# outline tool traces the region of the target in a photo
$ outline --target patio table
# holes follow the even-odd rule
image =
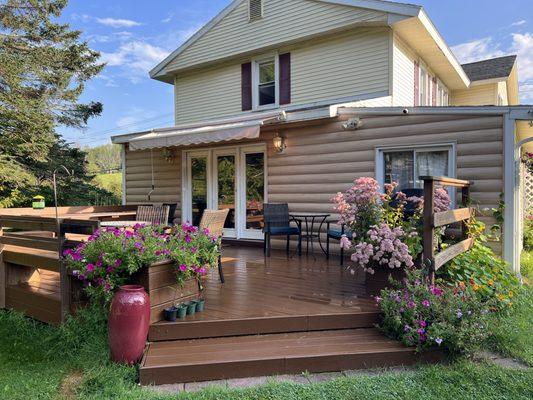
[[[306,253],[310,252],[309,251],[309,243],[311,243],[311,249],[313,252],[313,240],[316,238],[321,249],[324,254],[328,254],[327,253],[322,244],[320,238],[320,234],[323,225],[327,218],[330,217],[330,214],[324,213],[303,213],[296,212],[288,214],[292,218],[301,222],[302,235],[302,239],[306,239]],[[318,230],[315,231],[315,224],[318,224]]]
[[[146,221],[102,221],[100,224],[101,227],[116,227],[121,228],[132,227],[138,224],[143,225],[151,225],[151,223]]]

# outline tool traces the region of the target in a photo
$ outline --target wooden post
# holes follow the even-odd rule
[[[6,301],[5,297],[5,293],[7,281],[7,269],[5,264],[3,261],[3,249],[4,245],[0,243],[0,309],[5,308]],[[0,227],[0,237],[3,233],[3,230],[1,224]]]
[[[470,206],[470,185],[467,185],[462,187],[461,193],[462,193],[461,199],[461,203],[464,208],[465,206],[465,208]],[[467,220],[463,220],[461,223],[462,235],[462,239],[466,239],[468,236]]]
[[[65,234],[62,230],[60,225],[58,232],[58,245],[60,284],[61,318],[61,322],[64,322],[66,318],[70,313],[71,305],[71,284],[67,269],[67,265],[63,258],[63,253],[65,240]]]
[[[433,223],[434,205],[434,195],[435,183],[434,179],[430,178],[424,180],[424,198],[423,221],[423,263],[429,270],[429,276],[431,284],[434,284],[435,276],[435,239]]]

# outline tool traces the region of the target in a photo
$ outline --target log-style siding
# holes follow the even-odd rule
[[[152,169],[151,154],[150,150],[140,151],[126,151],[126,177],[125,181],[126,187],[126,204],[132,204],[163,203],[178,203],[177,207],[175,217],[180,219],[181,213],[181,152],[178,151],[174,152],[175,157],[173,161],[169,162],[163,157],[163,153],[161,149],[153,149],[153,160],[154,182],[155,189],[152,193],[149,201],[148,196],[152,186]]]
[[[266,142],[268,151],[267,176],[269,202],[287,202],[292,211],[321,212],[333,212],[333,206],[330,200],[335,193],[347,189],[356,177],[375,176],[376,148],[396,146],[414,146],[428,144],[455,144],[456,178],[475,181],[470,194],[480,209],[497,207],[500,194],[503,190],[503,122],[500,116],[487,116],[439,114],[435,115],[417,115],[362,117],[362,127],[354,131],[343,131],[341,121],[328,122],[310,126],[279,128],[286,139],[287,148],[283,154],[276,153],[272,145],[273,128],[265,129],[261,139]],[[180,189],[181,185],[181,151],[175,151],[176,158],[172,164],[164,160],[160,150],[154,150],[155,191],[152,195],[152,202],[175,202],[181,205]],[[128,203],[146,203],[151,184],[150,163],[150,151],[126,152],[126,197]],[[493,217],[480,217],[488,226],[494,222]]]

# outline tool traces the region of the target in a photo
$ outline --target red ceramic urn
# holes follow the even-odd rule
[[[146,343],[150,321],[150,303],[148,295],[142,286],[136,285],[124,285],[119,288],[111,303],[108,327],[108,336],[111,355],[111,359],[115,362],[120,363],[133,364],[137,362],[142,355]]]

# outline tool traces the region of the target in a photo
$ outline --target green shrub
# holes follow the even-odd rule
[[[523,226],[523,245],[525,250],[529,251],[533,250],[533,215],[529,215],[525,218]]]
[[[471,354],[480,347],[487,337],[487,316],[489,312],[490,303],[481,302],[471,286],[462,284],[458,287],[430,285],[428,280],[420,270],[409,270],[407,274],[407,278],[401,283],[396,282],[392,288],[382,290],[381,297],[376,298],[384,316],[381,328],[385,333],[409,346],[416,346],[418,351],[430,348],[441,347],[457,354]]]

